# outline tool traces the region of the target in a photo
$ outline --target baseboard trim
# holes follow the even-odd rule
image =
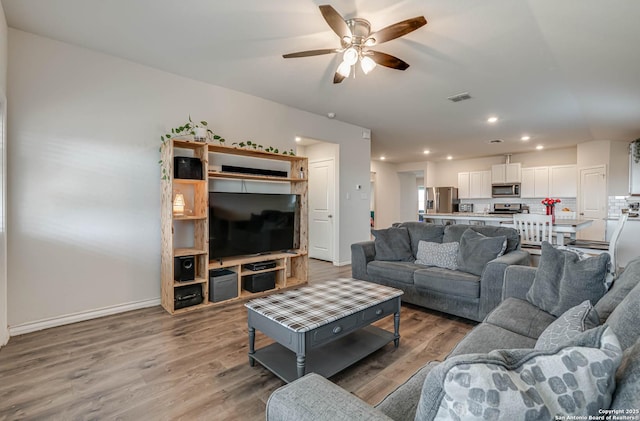
[[[8,343],[9,338],[10,338],[8,329],[5,328],[0,330],[0,348]]]
[[[16,336],[41,330],[106,316],[124,312],[160,305],[160,298],[145,300],[106,307],[98,309],[80,312],[57,317],[50,318],[9,327],[9,336]]]
[[[339,262],[334,262],[334,265],[337,266],[343,266],[350,265],[351,263],[350,259],[349,261]]]

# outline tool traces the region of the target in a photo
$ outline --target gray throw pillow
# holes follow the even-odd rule
[[[556,416],[570,415],[575,416],[600,415],[598,411],[609,407],[615,387],[615,374],[623,355],[615,335],[609,327],[602,326],[583,333],[565,347],[547,351],[520,349],[493,351],[487,354],[468,354],[451,357],[432,369],[426,377],[420,397],[415,420],[452,420],[552,420]]]
[[[375,250],[375,260],[384,261],[414,261],[410,246],[410,240],[408,230],[404,228],[391,227],[386,229],[376,230],[371,230],[375,238],[374,244]]]
[[[605,253],[582,260],[574,253],[557,249],[547,242],[542,242],[541,256],[538,268],[535,275],[533,283],[526,296],[528,301],[539,308],[557,317],[561,316],[568,309],[577,305],[585,300],[590,300],[593,305],[606,293],[605,282],[610,259],[609,254]]]
[[[469,227],[462,235],[460,239],[460,245],[457,258],[458,270],[481,276],[484,269],[487,263],[495,259],[503,254],[507,245],[507,238],[504,236],[488,237],[473,230]]]
[[[587,330],[595,327],[599,325],[599,318],[590,301],[586,300],[584,302],[568,310],[546,328],[537,340],[534,350],[550,350],[565,344],[572,338]]]
[[[420,241],[418,247],[417,259],[414,264],[438,267],[453,270],[457,270],[457,256],[459,248],[459,242],[445,243],[436,243],[424,241]]]

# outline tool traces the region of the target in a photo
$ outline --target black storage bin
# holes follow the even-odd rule
[[[252,275],[243,276],[243,287],[244,289],[254,293],[274,289],[275,287],[276,274],[275,271],[271,271]]]
[[[193,284],[195,285],[190,285],[178,287],[174,288],[174,310],[175,310],[195,305],[202,303],[203,299],[202,290],[202,284]]]
[[[217,302],[227,300],[238,296],[237,273],[226,269],[209,270],[209,302]]]
[[[195,179],[202,180],[203,178],[202,162],[199,158],[185,157],[174,157],[174,179]]]

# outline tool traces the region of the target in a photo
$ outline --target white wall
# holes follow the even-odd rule
[[[376,221],[375,224],[377,229],[381,229],[390,227],[392,223],[401,221],[400,206],[400,178],[399,178],[396,165],[379,161],[371,161],[371,172],[376,172],[375,193],[375,206],[376,212],[375,217]]]
[[[629,164],[629,142],[620,142],[612,141],[610,144],[610,163],[609,178],[608,182],[609,186],[609,195],[614,196],[624,196],[629,195],[629,173],[630,169]]]
[[[156,304],[160,295],[160,175],[158,163],[159,134],[183,121],[190,113],[194,118],[207,120],[211,128],[229,141],[250,139],[282,149],[295,148],[295,135],[329,140],[340,145],[342,154],[349,157],[348,167],[340,166],[340,191],[344,193],[356,184],[368,185],[370,142],[362,140],[362,128],[298,110],[248,95],[188,79],[113,57],[19,31],[9,29],[9,158],[13,164],[9,169],[9,222],[12,230],[9,242],[8,321],[12,332],[23,332],[38,326],[68,321],[77,313],[82,317],[93,317],[98,309],[118,311],[130,307]],[[349,257],[349,244],[369,238],[368,200],[353,200],[348,204],[340,203],[340,258]]]
[[[416,174],[412,172],[402,172],[398,174],[400,185],[400,217],[399,221],[416,221],[418,218],[418,205],[417,184]]]
[[[6,199],[6,125],[4,124],[6,120],[6,88],[8,37],[8,30],[2,5],[0,3],[0,120],[0,160],[0,347],[4,345],[8,341],[9,337],[7,317],[7,235],[6,210],[7,206]]]

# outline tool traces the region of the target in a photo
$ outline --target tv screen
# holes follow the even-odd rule
[[[209,258],[213,259],[225,257],[264,253],[294,249],[299,247],[299,231],[297,227],[299,223],[299,196],[294,194],[231,193],[227,192],[209,192]]]

